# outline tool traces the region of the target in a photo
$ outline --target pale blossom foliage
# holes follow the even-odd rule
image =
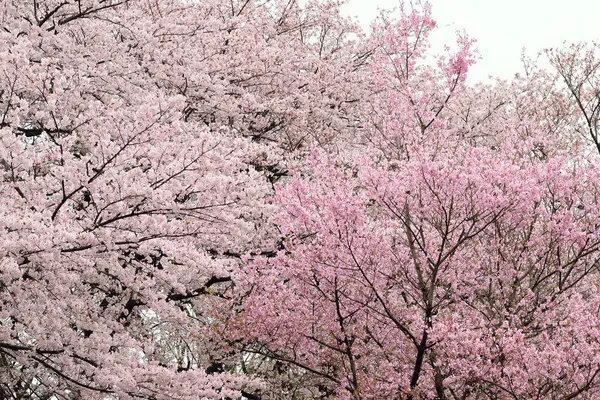
[[[7,1],[0,3],[0,259],[0,398],[135,398],[164,399],[237,398],[261,388],[260,383],[235,369],[236,357],[217,325],[226,319],[233,296],[232,273],[239,268],[241,253],[272,251],[277,237],[270,223],[272,183],[286,172],[276,167],[286,152],[305,147],[319,135],[326,143],[344,123],[347,77],[338,71],[360,67],[353,60],[353,45],[343,34],[354,26],[340,17],[336,2],[313,2],[302,8],[290,1],[143,1],[139,0]]]

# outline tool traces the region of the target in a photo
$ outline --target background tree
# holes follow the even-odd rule
[[[600,139],[598,135],[600,116],[600,94],[598,82],[600,62],[598,58],[598,45],[594,43],[577,43],[563,49],[548,49],[546,53],[552,65],[557,71],[580,115],[582,122],[578,128],[578,132],[592,142],[598,152],[600,152]]]

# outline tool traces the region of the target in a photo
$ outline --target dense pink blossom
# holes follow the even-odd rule
[[[556,71],[546,71],[525,59],[525,75],[488,85],[467,86],[465,77],[478,57],[475,39],[459,32],[441,55],[432,53],[428,37],[437,27],[428,2],[401,3],[395,12],[381,12],[367,35],[341,13],[342,0],[158,0],[7,0],[0,5],[0,397],[54,399],[426,399],[592,399],[600,396],[600,293],[598,289],[600,180],[597,169],[599,107],[597,45],[578,45],[546,52]]]

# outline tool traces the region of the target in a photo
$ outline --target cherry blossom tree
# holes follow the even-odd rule
[[[275,258],[255,258],[246,276],[248,292],[240,330],[250,338],[247,351],[298,368],[313,378],[322,395],[342,399],[509,399],[595,399],[600,391],[598,266],[600,261],[597,156],[584,139],[595,139],[593,81],[575,85],[575,94],[588,96],[579,110],[571,99],[574,89],[565,88],[553,73],[535,69],[513,81],[469,88],[464,85],[464,75],[474,60],[471,40],[461,35],[448,56],[440,56],[434,64],[427,61],[427,35],[435,26],[428,5],[402,12],[398,20],[381,19],[371,37],[379,42],[371,58],[369,80],[381,90],[372,99],[372,111],[362,114],[366,135],[361,153],[341,154],[317,151],[294,170],[294,179],[277,186],[275,203],[280,209],[276,222],[283,233],[283,248]],[[596,63],[589,53],[586,64],[575,58],[570,71],[588,70]],[[592,136],[581,134],[581,111]]]
[[[373,167],[364,164],[349,170],[321,160],[315,167],[318,172],[308,180],[296,179],[277,195],[283,211],[278,221],[288,239],[285,250],[276,258],[257,262],[247,311],[252,334],[259,341],[254,351],[304,367],[321,378],[342,398],[499,398],[572,397],[597,387],[598,293],[596,283],[600,238],[597,234],[598,218],[591,210],[600,188],[593,163],[574,164],[565,158],[540,163],[519,163],[489,150],[467,147],[458,158],[435,161],[419,156],[413,161]]]
[[[279,163],[286,154],[316,143],[327,145],[349,124],[349,112],[356,102],[351,84],[364,62],[356,43],[349,39],[356,26],[341,17],[337,1],[314,1],[300,7],[296,1],[173,1],[148,2],[139,0],[7,1],[0,3],[0,194],[1,260],[0,278],[0,398],[110,398],[181,399],[253,397],[260,384],[237,372],[231,351],[216,325],[232,304],[233,272],[239,267],[241,254],[272,252],[277,238],[270,223],[272,183],[287,173]]]

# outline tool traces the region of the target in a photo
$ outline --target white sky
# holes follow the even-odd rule
[[[432,50],[440,53],[445,43],[451,44],[454,39],[456,31],[464,29],[471,37],[477,39],[477,45],[482,59],[470,70],[469,82],[486,81],[490,75],[508,79],[521,70],[521,49],[526,48],[526,54],[533,56],[545,48],[561,46],[563,42],[600,40],[600,0],[431,0],[433,17],[438,23],[437,33],[432,37]],[[350,0],[345,7],[346,14],[357,16],[365,29],[369,27],[370,22],[377,14],[377,8],[388,9],[398,6],[399,0]]]

